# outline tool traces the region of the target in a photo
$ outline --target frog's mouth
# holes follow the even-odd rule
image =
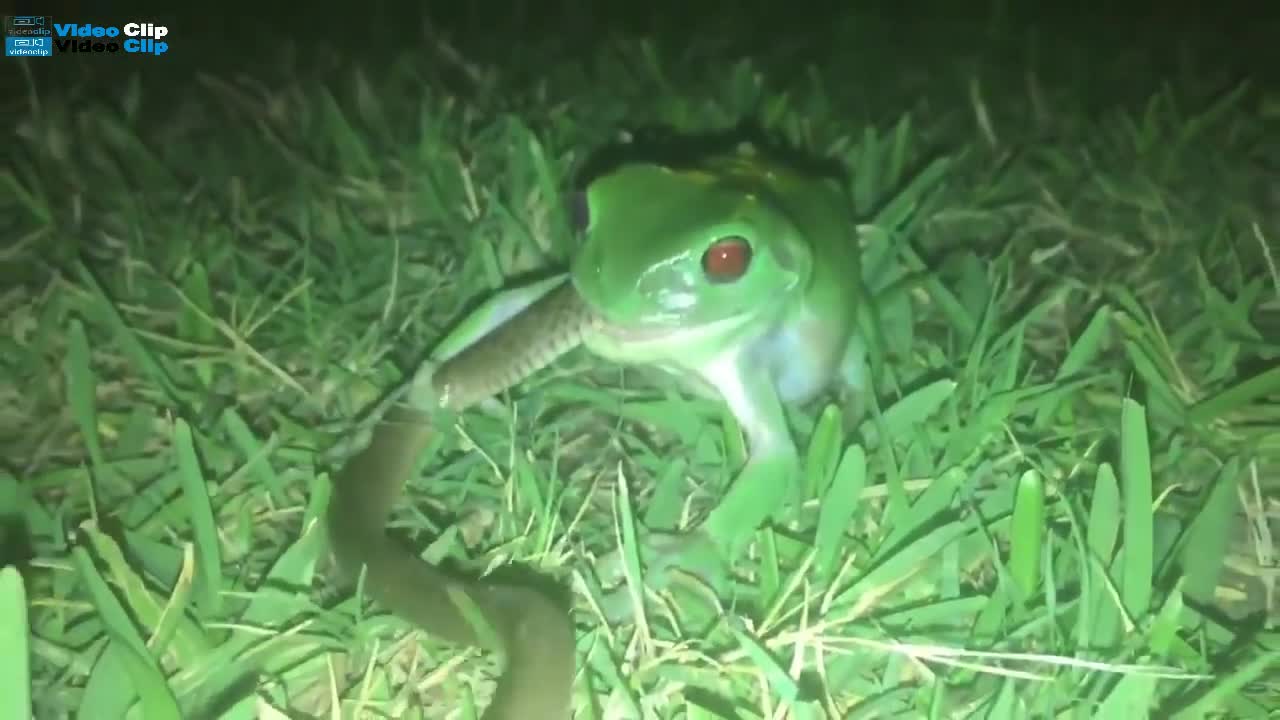
[[[651,323],[636,325],[615,324],[605,319],[598,328],[599,332],[614,340],[632,343],[657,341],[666,339],[685,330],[691,329],[690,325],[675,323]]]
[[[596,332],[616,342],[631,344],[641,344],[655,342],[666,342],[677,340],[682,336],[698,337],[719,329],[725,329],[739,325],[748,318],[750,314],[740,314],[713,320],[694,321],[687,318],[661,320],[639,323],[618,322],[602,316],[597,316]]]

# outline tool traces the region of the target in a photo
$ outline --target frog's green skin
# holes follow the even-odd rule
[[[855,314],[862,295],[857,246],[846,199],[834,183],[740,155],[717,159],[694,171],[680,171],[654,166],[630,166],[589,186],[587,197],[590,220],[582,247],[572,265],[572,284],[605,323],[583,341],[596,354],[620,362],[658,366],[720,395],[741,425],[748,439],[749,461],[705,524],[708,536],[735,548],[780,504],[798,468],[798,454],[784,415],[783,404],[807,401],[837,378],[858,389],[863,381],[863,350],[855,329]],[[749,241],[752,261],[737,281],[710,282],[703,268],[703,254],[720,239],[735,236]]]
[[[863,298],[857,248],[845,198],[836,185],[744,154],[716,157],[690,169],[628,164],[590,183],[585,198],[589,218],[568,275],[497,294],[468,317],[437,348],[432,357],[449,361],[426,383],[431,367],[419,371],[413,406],[426,412],[431,405],[461,409],[503,390],[579,342],[604,359],[663,368],[698,390],[721,397],[747,433],[749,460],[700,530],[731,554],[781,502],[800,464],[782,406],[812,398],[837,378],[858,388],[862,375],[862,347],[854,331],[856,309]],[[499,693],[506,709],[490,708],[486,718],[522,717],[537,720],[567,719],[573,662],[570,625],[550,620],[545,604],[530,600],[529,590],[447,577],[386,541],[381,525],[423,446],[421,432],[400,440],[393,421],[375,427],[372,444],[339,474],[328,520],[336,554],[348,569],[366,566],[366,587],[373,596],[435,634],[471,645],[480,640],[453,607],[450,593],[468,596],[499,635],[510,662]],[[750,261],[742,266],[704,265],[704,254],[726,241],[750,247]]]

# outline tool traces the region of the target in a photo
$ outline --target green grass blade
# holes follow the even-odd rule
[[[1153,503],[1150,455],[1145,414],[1142,406],[1134,401],[1125,399],[1121,419],[1120,447],[1124,510],[1123,528],[1124,562],[1121,586],[1124,606],[1132,616],[1141,617],[1147,613],[1151,601],[1154,563],[1152,547],[1153,539]]]
[[[196,559],[196,598],[202,613],[209,617],[221,616],[223,583],[220,539],[209,492],[196,451],[190,427],[183,419],[179,418],[174,421],[173,442],[177,471],[187,511],[193,530]]]
[[[861,446],[855,444],[846,448],[831,482],[822,498],[814,544],[817,555],[814,563],[822,577],[830,577],[835,571],[846,548],[845,535],[860,503],[861,494],[867,480],[867,465],[865,452]]]
[[[180,720],[182,716],[175,696],[169,687],[156,659],[152,656],[129,614],[116,598],[108,585],[98,572],[87,550],[80,545],[72,550],[72,558],[80,579],[87,589],[114,648],[115,673],[121,672],[129,679],[130,688],[114,687],[110,689],[117,703],[134,693],[141,702],[144,717],[162,720]],[[95,701],[93,713],[105,709]]]
[[[1030,470],[1022,474],[1018,482],[1010,539],[1009,570],[1022,598],[1032,598],[1037,592],[1040,581],[1040,561],[1044,551],[1045,516],[1045,496],[1043,480],[1036,471]]]
[[[8,566],[0,568],[0,647],[6,648],[0,655],[0,687],[5,688],[5,692],[0,694],[0,720],[26,720],[33,717],[30,692],[31,685],[29,640],[31,632],[28,623],[27,596],[23,578],[16,568]]]

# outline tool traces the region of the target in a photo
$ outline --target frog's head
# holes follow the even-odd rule
[[[576,223],[583,239],[572,266],[573,283],[581,295],[613,328],[647,332],[689,328],[725,321],[744,321],[774,309],[808,280],[812,259],[800,230],[775,200],[759,193],[769,184],[752,182],[740,175],[695,170],[687,171],[646,164],[626,166],[591,183],[578,201]]]

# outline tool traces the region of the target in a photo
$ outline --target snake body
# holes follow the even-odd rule
[[[336,476],[327,519],[332,549],[341,569],[351,576],[366,568],[365,584],[368,594],[384,607],[438,637],[459,645],[487,647],[493,644],[465,618],[454,597],[463,596],[493,630],[499,648],[506,656],[505,668],[482,720],[568,720],[575,671],[574,632],[568,613],[544,595],[528,587],[454,576],[419,559],[385,534],[386,518],[432,436],[430,413],[420,408],[395,404],[373,428],[370,442],[347,461]],[[567,281],[438,367],[430,378],[440,406],[458,412],[505,390],[580,344],[585,333],[601,323]]]

